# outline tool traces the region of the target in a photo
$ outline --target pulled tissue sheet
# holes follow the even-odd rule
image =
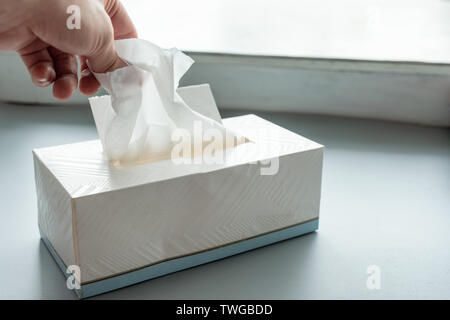
[[[185,129],[190,133],[192,141],[203,141],[203,132],[210,129],[216,130],[223,139],[223,145],[225,149],[248,141],[245,138],[227,129],[219,122],[191,109],[177,92],[179,81],[194,61],[189,57],[177,49],[163,49],[152,43],[141,39],[128,39],[115,41],[117,52],[120,58],[127,62],[128,66],[108,73],[100,74],[95,73],[95,77],[111,96],[95,97],[89,99],[100,138],[105,154],[117,167],[170,158],[173,145],[172,134],[176,129]],[[214,104],[210,108],[217,108]],[[199,126],[203,131],[198,131]]]

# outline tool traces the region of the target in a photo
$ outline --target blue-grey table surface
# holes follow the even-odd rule
[[[162,277],[96,297],[107,298],[243,299],[314,299],[318,298],[383,299],[450,298],[450,131],[446,129],[375,121],[310,115],[271,113],[259,113],[263,117],[326,146],[323,171],[322,197],[319,230],[313,233],[205,265]],[[41,106],[0,103],[0,299],[75,299],[75,295],[66,288],[64,276],[40,240],[37,225],[37,212],[33,166],[31,152],[33,148],[97,139],[97,134],[89,106]],[[380,290],[371,290],[365,285],[368,278],[367,267],[374,264],[380,268]],[[247,113],[244,111],[221,112],[224,117]]]

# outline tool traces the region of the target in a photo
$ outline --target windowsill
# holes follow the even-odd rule
[[[444,299],[449,297],[449,241],[450,208],[448,200],[450,167],[448,147],[448,130],[444,129],[375,121],[321,116],[272,113],[257,113],[262,117],[324,145],[325,149],[322,185],[320,224],[318,232],[156,279],[103,295],[97,298],[148,299],[244,299]],[[2,202],[0,213],[0,233],[4,239],[2,257],[8,263],[0,265],[2,284],[0,299],[75,299],[74,295],[66,288],[65,278],[44,246],[40,243],[37,225],[37,210],[31,149],[41,147],[97,139],[97,132],[88,106],[68,106],[62,107],[8,105],[0,102],[0,150],[9,150],[0,156],[0,191]],[[379,265],[382,275],[381,290],[369,290],[366,286],[368,265]],[[242,110],[224,111],[222,116],[226,117],[249,113]]]

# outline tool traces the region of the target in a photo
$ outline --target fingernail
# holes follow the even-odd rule
[[[51,84],[55,76],[55,72],[53,68],[49,67],[46,68],[45,73],[41,78],[36,78],[35,81],[38,86],[45,87]]]
[[[83,70],[82,70],[80,74],[82,76],[80,77],[85,77],[91,75],[91,73],[89,69],[87,68]]]
[[[50,83],[49,79],[45,78],[40,78],[42,79],[36,79],[37,84],[40,86],[48,86],[51,82]]]

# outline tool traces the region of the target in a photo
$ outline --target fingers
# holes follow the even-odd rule
[[[104,42],[105,44],[98,53],[88,57],[89,65],[92,69],[92,71],[99,73],[109,72],[127,65],[118,56],[114,47],[114,39],[118,39],[133,38],[137,37],[137,32],[131,20],[122,4],[117,0],[106,0],[104,4],[105,6],[105,10],[110,18],[113,30],[113,34],[103,36],[110,36]]]
[[[48,46],[49,45],[40,40],[36,40],[32,42],[32,43],[21,49],[18,52],[27,69],[34,84],[40,87],[45,87],[49,85],[54,81],[56,77],[56,73],[54,69],[53,60],[47,49]]]
[[[105,10],[108,14],[111,20],[112,24],[114,28],[114,39],[118,39],[137,38],[137,33],[134,25],[128,14],[123,6],[119,0],[110,0],[105,2]]]
[[[98,90],[100,86],[100,84],[96,79],[89,69],[86,62],[86,57],[82,56],[80,58],[81,66],[80,71],[81,69],[80,75],[79,88],[80,92],[84,94],[85,95],[91,95],[95,94]]]
[[[105,3],[105,10],[110,18],[113,28],[114,35],[111,39],[106,49],[105,49],[98,55],[89,56],[89,64],[95,72],[109,72],[126,65],[118,56],[114,48],[114,39],[118,39],[133,38],[137,37],[137,32],[131,20],[122,4],[117,0],[107,0]],[[87,64],[87,59],[83,56],[81,59],[81,69],[79,89],[84,95],[91,95],[96,93],[100,86],[100,85],[90,70]],[[105,63],[109,58],[109,63]]]
[[[126,66],[126,63],[121,60],[117,54],[114,47],[114,42],[110,41],[106,47],[101,48],[98,52],[93,54],[88,57],[86,62],[89,66],[89,70],[96,73],[103,73],[110,72],[119,68]]]
[[[78,81],[77,68],[78,64],[75,56],[61,51],[53,47],[49,47],[48,51],[53,60],[55,70],[56,74],[56,78],[53,87],[53,93],[54,97],[60,99],[64,100],[70,98],[76,89],[78,85]]]
[[[25,48],[18,51],[27,68],[34,83],[39,86],[44,87],[54,83],[53,93],[56,98],[63,99],[69,98],[77,88],[78,84],[76,55],[86,55],[87,57],[81,57],[81,71],[79,83],[80,91],[86,95],[92,95],[97,91],[100,85],[91,72],[105,73],[128,65],[120,59],[115,50],[114,40],[128,38],[137,37],[136,30],[130,18],[121,3],[117,0],[105,0],[96,6],[91,5],[96,2],[83,2],[86,6],[83,33],[83,37],[79,36],[80,32],[76,33],[71,31],[70,36],[61,36],[62,31],[57,31],[47,19],[47,23],[36,24],[33,29],[34,35],[43,40],[36,40]],[[70,32],[64,29],[65,34]]]
[[[75,56],[71,54],[65,53],[55,48],[47,46],[48,44],[38,39],[18,51],[31,76],[33,83],[40,87],[45,87],[53,83],[53,95],[59,99],[68,99],[76,89],[78,84],[77,69],[77,62]]]

